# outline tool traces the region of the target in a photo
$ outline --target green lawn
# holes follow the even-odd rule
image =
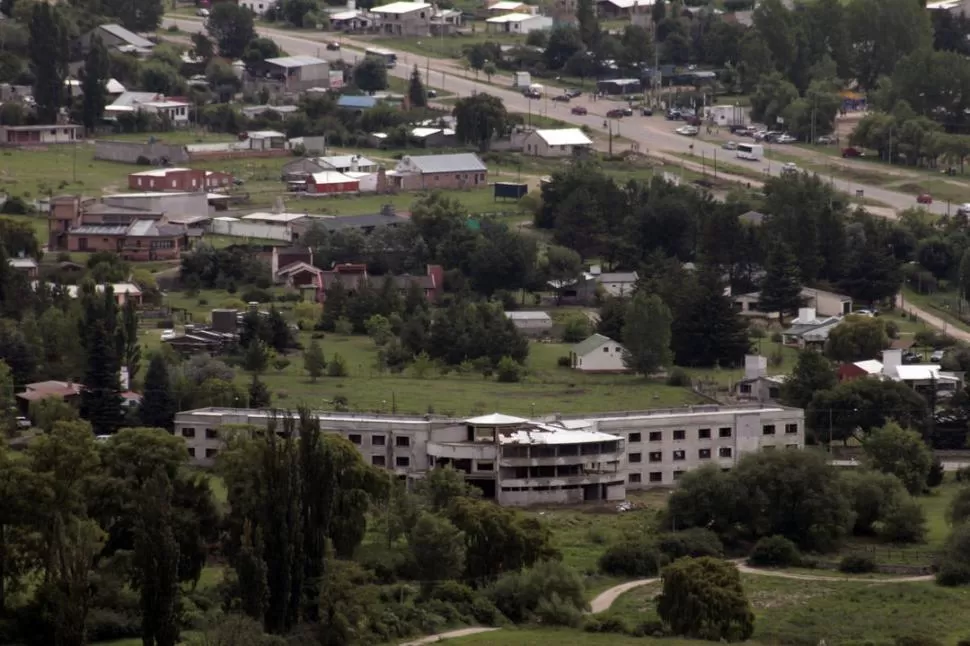
[[[823,640],[830,644],[865,643],[892,643],[895,638],[906,636],[931,636],[951,645],[970,633],[970,590],[943,588],[931,583],[875,583],[871,580],[856,582],[825,582],[742,575],[744,586],[756,615],[754,641],[769,644],[816,644]],[[660,588],[659,583],[636,589],[621,596],[607,614],[625,618],[632,625],[656,618],[654,599]]]
[[[127,174],[139,168],[132,165],[94,160],[94,146],[90,144],[78,144],[74,146],[55,146],[41,150],[7,150],[0,153],[0,189],[29,200],[40,197],[68,193],[79,193],[93,196],[105,191],[127,190]]]
[[[920,294],[905,284],[901,292],[906,303],[914,305],[956,327],[965,331],[970,331],[970,324],[966,323],[957,317],[960,309],[960,300],[955,290],[944,290],[929,294]],[[962,316],[970,316],[970,312],[964,307]]]
[[[510,628],[466,637],[446,640],[446,643],[458,646],[645,646],[699,646],[712,643],[702,641],[675,639],[636,638],[622,635],[589,633],[574,630],[547,628],[529,628],[519,629]]]

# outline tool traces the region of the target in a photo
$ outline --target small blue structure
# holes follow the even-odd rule
[[[341,95],[337,102],[338,107],[343,108],[357,110],[366,110],[374,108],[378,102],[377,98],[370,96],[348,95]]]

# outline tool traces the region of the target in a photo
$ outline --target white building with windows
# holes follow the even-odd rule
[[[369,464],[390,470],[402,478],[419,479],[431,468],[449,465],[464,474],[467,481],[483,490],[484,497],[505,505],[568,504],[583,502],[623,500],[627,490],[673,485],[686,471],[710,463],[731,469],[743,454],[764,450],[790,450],[804,447],[804,412],[799,409],[761,405],[724,407],[713,405],[681,408],[525,419],[497,413],[465,419],[437,417],[323,412],[317,414],[324,432],[339,433],[355,445]],[[185,440],[192,464],[211,467],[229,434],[248,427],[264,428],[274,411],[245,409],[207,408],[177,413],[174,433]]]

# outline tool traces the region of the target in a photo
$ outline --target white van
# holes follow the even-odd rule
[[[758,144],[739,143],[737,147],[736,154],[737,158],[750,161],[761,161],[764,155],[764,149],[762,145]]]

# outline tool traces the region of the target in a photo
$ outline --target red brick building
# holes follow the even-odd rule
[[[471,189],[487,187],[487,166],[473,153],[407,156],[401,159],[394,171],[386,174],[388,189],[402,191],[440,189]]]
[[[185,168],[160,168],[128,174],[129,189],[144,191],[176,191],[180,192],[210,190],[232,186],[234,179],[231,173]]]
[[[328,194],[333,195],[337,194],[360,193],[360,180],[336,171],[323,171],[307,175],[307,194]]]

